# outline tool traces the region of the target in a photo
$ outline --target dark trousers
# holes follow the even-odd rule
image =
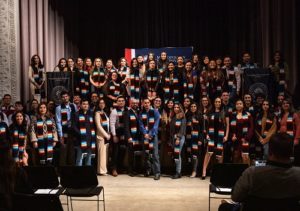
[[[228,141],[224,143],[223,146],[223,162],[226,163],[231,163],[232,161],[232,142],[230,141]]]
[[[111,168],[114,170],[121,169],[123,170],[124,169],[124,165],[123,165],[126,152],[126,145],[122,144],[119,142],[117,143],[113,143],[111,144],[112,148],[111,164]]]

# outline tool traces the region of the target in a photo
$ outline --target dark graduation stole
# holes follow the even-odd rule
[[[138,93],[140,91],[139,84],[140,81],[139,70],[138,68],[133,68],[133,70],[130,74],[130,89],[131,93]]]
[[[118,119],[119,126],[116,129],[116,133],[119,138],[123,141],[125,140],[124,131],[124,113],[127,109],[125,108],[122,110],[118,108],[116,108],[117,115]]]
[[[63,136],[66,138],[68,137],[68,109],[65,104],[61,104],[61,120]],[[74,104],[70,103],[69,104],[69,105],[71,109],[71,114],[70,116],[76,112]]]
[[[222,94],[222,82],[221,78],[212,78],[211,82],[210,80],[210,85],[213,91],[214,91],[218,94],[216,95],[219,96]]]
[[[184,90],[184,97],[189,97],[193,99],[194,95],[194,89],[193,76],[191,71],[190,76],[187,75],[187,73],[185,73],[185,79],[183,84]]]
[[[44,163],[49,160],[51,161],[53,157],[53,127],[54,129],[53,121],[49,118],[47,117],[44,121],[42,118],[38,117],[37,119],[36,126],[36,133],[38,141],[38,151],[40,163]],[[46,124],[47,132],[45,133],[47,133],[46,137],[44,137],[44,124]]]
[[[118,73],[120,75],[121,81],[125,80],[127,73],[127,67],[125,66],[126,67],[122,67]]]
[[[181,129],[182,122],[184,118],[181,118],[179,119],[175,117],[174,128],[174,134],[171,135],[173,135],[174,145],[174,158],[177,159],[179,158],[180,150],[180,143],[178,144],[175,143],[175,141],[178,137],[178,133],[180,132],[180,127]]]
[[[23,158],[25,149],[25,143],[26,133],[25,129],[21,126],[15,126],[12,131],[12,151],[13,157],[15,161],[16,162],[21,163],[23,162]]]
[[[192,138],[191,144],[192,154],[195,155],[198,151],[201,144],[200,131],[200,123],[201,119],[196,117],[198,116],[196,115],[192,115],[191,120],[191,140]]]
[[[7,137],[7,130],[6,123],[4,122],[0,122],[0,142],[4,142],[5,141],[6,143],[7,139],[6,141]],[[0,144],[4,144],[2,143],[0,143]]]
[[[226,74],[228,74],[228,79],[227,77],[228,82],[227,80],[228,88],[230,90],[227,90],[231,93],[237,88],[236,85],[237,82],[236,81],[235,72],[233,67],[230,68],[226,70]]]
[[[153,126],[154,128],[155,120],[154,109],[151,108],[147,114],[147,112],[144,108],[142,111],[141,116],[143,125],[147,132],[147,133],[152,130]],[[145,143],[146,149],[154,150],[153,149],[153,140],[144,140],[144,145]]]
[[[80,146],[82,150],[87,150],[85,149],[91,148],[93,155],[95,152],[95,146],[96,148],[95,141],[95,137],[96,137],[94,121],[93,117],[88,111],[87,115],[85,115],[84,116],[83,111],[79,111],[79,117],[78,115],[79,120],[80,136]],[[86,124],[90,124],[91,139],[89,144],[88,146],[87,139],[87,135]],[[86,116],[87,116],[88,120],[86,120]]]
[[[287,115],[286,125],[287,129],[286,133],[292,138],[294,138],[294,126],[293,117],[293,113],[289,112],[288,117]],[[281,115],[278,120],[278,125],[279,123],[278,129],[280,129],[280,123],[282,120],[282,115]]]
[[[118,97],[120,95],[121,91],[121,89],[120,84],[116,83],[115,84],[112,80],[109,84],[109,94],[115,97]]]
[[[151,70],[150,69],[146,71],[146,80],[148,87],[148,91],[155,91],[156,86],[158,82],[159,77],[159,73],[157,69]]]
[[[81,95],[86,96],[88,95],[89,91],[90,82],[89,81],[89,72],[85,70],[81,70],[79,71],[80,73],[80,89],[81,87],[80,91]]]
[[[222,141],[223,143],[223,139],[225,135],[225,119],[224,121],[225,115],[224,116],[223,112],[217,112],[219,113],[214,112],[209,116],[208,127],[208,134],[210,138],[211,142],[208,142],[212,144],[213,142],[214,141],[220,142]],[[216,118],[218,118],[219,126],[218,131],[215,131],[216,127],[214,123]],[[215,133],[217,133],[217,137],[215,137]],[[213,140],[216,138],[217,140]]]
[[[102,68],[96,69],[96,68],[92,71],[91,76],[93,80],[94,81],[100,83],[104,83],[105,79],[105,73],[104,68],[100,67]]]
[[[242,116],[242,136],[245,138],[246,137],[248,133],[248,129],[250,125],[249,121],[249,116],[247,112],[243,111]],[[233,134],[237,135],[237,114],[238,113],[234,112],[231,117],[230,124],[230,130],[232,133]]]
[[[33,70],[33,77],[35,82],[40,85],[41,83],[42,85],[43,77],[43,70],[34,66],[31,66]]]
[[[260,114],[257,116],[256,123],[255,127],[257,132],[264,138],[266,137],[273,124],[274,118],[275,117],[271,117],[273,116],[268,114],[266,120],[265,124],[266,124],[264,129],[263,134],[261,134],[262,132],[262,120],[263,116],[264,115]]]
[[[138,126],[137,122],[138,122],[137,116],[130,108],[129,113],[130,128],[130,132],[132,140],[133,147],[136,148],[137,148],[139,144],[140,146],[139,137],[138,130]]]
[[[169,99],[173,97],[176,98],[178,98],[179,92],[179,80],[177,72],[175,70],[171,72],[170,71],[166,71],[165,75],[164,86],[165,98]]]
[[[104,111],[101,111],[100,113],[101,125],[106,132],[109,133],[109,119],[107,115]]]

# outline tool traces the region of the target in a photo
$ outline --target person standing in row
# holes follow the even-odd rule
[[[55,117],[57,126],[58,135],[60,140],[59,144],[60,150],[60,165],[74,165],[75,161],[75,154],[74,149],[72,132],[71,128],[72,116],[77,112],[77,108],[76,105],[70,102],[70,97],[68,92],[62,90],[61,94],[61,98],[62,104],[56,107],[55,113]],[[66,150],[65,154],[63,151]],[[66,148],[65,150],[65,146],[66,144]]]
[[[110,139],[111,137],[110,130],[109,117],[105,110],[106,108],[106,104],[104,99],[100,99],[98,105],[98,107],[95,112],[95,120],[97,131],[96,133],[97,149],[98,154],[96,155],[98,156],[97,163],[97,173],[101,175],[107,175],[107,151],[109,144]]]
[[[244,108],[244,104],[242,100],[237,100],[235,104],[235,112],[231,115],[230,122],[230,139],[233,143],[233,153],[232,158],[234,163],[239,163],[241,162],[250,165],[249,150],[249,143],[253,135],[254,128],[253,124],[253,120],[251,114],[245,111]]]
[[[268,159],[269,145],[269,141],[272,135],[276,133],[277,129],[277,119],[275,115],[275,114],[270,111],[270,104],[268,100],[264,100],[262,106],[262,110],[257,116],[255,120],[255,134],[258,140],[261,144],[263,148],[263,159],[266,160]]]
[[[29,130],[27,123],[24,113],[20,111],[17,111],[12,117],[12,123],[9,128],[10,134],[12,138],[12,144],[11,142],[12,148],[12,154],[15,161],[19,166],[27,166],[28,164],[28,155],[26,151],[28,132],[28,128]]]
[[[190,155],[192,163],[192,173],[190,177],[192,178],[196,177],[198,170],[198,166],[200,158],[201,153],[202,155],[203,141],[203,118],[196,103],[192,103],[190,107],[190,111],[187,116],[187,122],[189,122],[190,126],[190,139],[188,145],[189,150],[190,148]]]
[[[104,85],[105,85],[107,80],[106,79],[105,71],[103,65],[103,60],[100,58],[95,58],[94,63],[94,68],[91,72],[90,75],[90,82],[93,86],[94,91],[98,94],[100,98],[103,98],[104,96]]]
[[[186,125],[186,120],[184,111],[182,107],[179,103],[175,103],[173,109],[173,116],[170,123],[170,132],[169,143],[173,148],[173,155],[176,167],[176,171],[175,175],[173,175],[172,179],[176,179],[181,178],[181,173],[182,163],[181,154],[183,146],[185,141]]]
[[[143,109],[140,113],[139,118],[139,125],[143,138],[144,145],[145,163],[145,176],[149,176],[151,172],[151,165],[153,172],[154,176],[154,180],[159,180],[160,178],[160,162],[159,158],[158,139],[158,128],[160,120],[160,115],[158,111],[152,108],[151,109],[151,104],[150,99],[147,98],[143,100]]]
[[[128,109],[128,110],[124,112],[124,126],[125,132],[124,130],[125,136],[125,140],[127,141],[128,151],[128,168],[129,174],[130,176],[134,176],[136,174],[135,169],[135,156],[134,156],[136,151],[142,151],[143,149],[143,145],[141,137],[140,130],[138,123],[139,112],[138,107],[138,101],[132,100],[131,105]]]
[[[33,55],[31,59],[31,64],[30,62],[29,70],[28,74],[30,83],[30,90],[32,99],[36,99],[40,102],[46,98],[45,88],[46,74],[44,67],[40,58],[38,55]]]
[[[85,157],[85,165],[91,166],[91,158],[94,157],[95,153],[96,143],[96,136],[94,118],[92,111],[90,111],[89,105],[89,101],[86,99],[82,99],[81,104],[81,109],[74,114],[72,118],[72,129],[74,132],[75,137],[74,138],[74,147],[76,151],[76,166],[82,166],[83,160]]]
[[[202,179],[206,179],[206,170],[209,163],[211,159],[211,156],[215,153],[218,163],[223,163],[223,143],[228,141],[229,131],[229,117],[222,111],[222,107],[221,100],[218,96],[214,101],[214,109],[209,116],[208,123],[208,133],[206,138],[208,141],[207,148],[204,160],[203,167],[202,175]]]
[[[123,162],[125,154],[124,150],[121,151],[120,146],[122,145],[126,145],[124,133],[124,113],[127,109],[125,105],[125,97],[121,95],[117,97],[116,102],[116,108],[113,109],[111,113],[109,118],[110,120],[110,125],[112,136],[112,164],[112,174],[114,177],[118,176],[118,169],[121,169],[123,165]]]
[[[31,137],[31,142],[32,142],[35,149],[37,149],[37,162],[41,165],[47,165],[52,164],[53,158],[53,149],[58,141],[57,131],[56,126],[54,119],[49,117],[47,113],[47,104],[45,103],[40,103],[38,109],[38,114],[34,119],[33,117],[30,131]]]

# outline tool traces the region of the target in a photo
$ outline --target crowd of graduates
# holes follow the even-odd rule
[[[104,63],[102,59],[80,58],[61,58],[53,72],[69,72],[74,81],[69,91],[61,91],[60,105],[51,100],[47,101],[46,90],[46,72],[39,55],[32,56],[28,73],[32,100],[28,111],[20,100],[11,104],[11,96],[7,94],[3,96],[0,117],[0,143],[9,143],[15,161],[19,166],[30,165],[96,165],[98,175],[105,175],[111,173],[114,177],[125,170],[131,177],[137,173],[136,160],[141,153],[142,170],[145,176],[153,174],[155,180],[160,180],[161,168],[168,160],[172,161],[171,166],[175,165],[173,179],[181,178],[182,168],[189,166],[190,176],[205,179],[210,159],[220,163],[227,162],[251,164],[253,160],[268,159],[268,143],[272,135],[278,132],[287,133],[294,141],[294,163],[299,166],[300,115],[293,110],[293,105],[287,90],[289,69],[279,52],[275,52],[272,64],[267,67],[276,80],[276,102],[272,102],[263,92],[253,95],[243,88],[243,72],[247,69],[255,69],[258,65],[252,61],[249,52],[243,53],[242,62],[235,66],[229,56],[213,59],[206,56],[202,58],[195,53],[190,61],[179,55],[176,62],[169,61],[166,52],[162,52],[157,61],[154,53],[149,53],[145,62],[143,55],[128,61],[123,57],[115,67],[111,58]]]

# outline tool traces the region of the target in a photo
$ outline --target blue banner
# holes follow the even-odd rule
[[[166,52],[167,54],[168,60],[171,61],[176,62],[178,56],[184,56],[182,57],[186,60],[191,59],[193,51],[193,47],[166,47],[162,48],[151,48],[131,49],[125,49],[125,58],[129,61],[133,58],[134,58],[141,55],[142,56],[143,56],[145,62],[147,59],[147,57],[150,52],[154,53],[155,57],[156,61],[157,59],[157,62],[160,57],[161,52]]]

